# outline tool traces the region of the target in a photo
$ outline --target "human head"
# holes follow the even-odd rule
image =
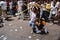
[[[35,7],[33,7],[32,10],[34,13],[37,13],[37,8]]]

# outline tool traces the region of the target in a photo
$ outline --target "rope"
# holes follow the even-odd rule
[[[36,4],[32,5],[38,9],[38,7],[41,8],[41,7],[38,3],[34,3]],[[31,6],[29,9],[24,9],[26,10],[20,12],[18,13],[24,12],[31,9]],[[22,4],[26,6],[28,5],[26,4]],[[37,4],[38,6],[39,7],[36,6]]]

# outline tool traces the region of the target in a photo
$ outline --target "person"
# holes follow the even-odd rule
[[[10,10],[10,15],[13,15],[12,10],[12,2],[10,0],[9,4]]]
[[[22,7],[23,3],[22,1],[19,1],[17,2],[18,6],[18,13],[22,11]]]
[[[3,25],[3,23],[2,12],[1,5],[0,8],[0,27],[4,26]]]
[[[52,14],[51,18],[53,23],[54,23],[55,17],[57,11],[57,7],[56,6],[55,7],[56,3],[55,1],[52,6],[52,3],[51,6]]]
[[[15,13],[17,13],[17,8],[16,10],[17,2],[16,1],[12,1],[12,11],[14,18],[16,16]]]
[[[44,18],[47,23],[47,19],[46,12],[47,14],[46,9],[47,11],[46,7],[46,3],[45,0],[43,4],[41,4],[42,10],[42,14],[41,18]]]
[[[0,16],[2,16],[2,10],[0,5]]]
[[[36,9],[35,6],[32,10],[31,15],[31,20],[29,22],[30,26],[32,27],[33,33],[36,33],[36,27],[35,23],[36,17]]]
[[[47,34],[48,32],[44,27],[46,24],[46,22],[44,18],[40,18],[42,19],[37,19],[36,21],[36,25],[39,31],[39,33],[37,30],[37,33],[42,34]]]
[[[50,1],[47,1],[46,7],[47,11],[46,9],[46,14],[47,22],[49,22],[49,18],[50,12]]]
[[[58,25],[60,25],[60,6],[59,4],[58,11],[58,19],[59,17],[58,21]]]
[[[37,10],[36,9],[37,12],[36,17],[39,18],[40,18],[40,6],[38,2],[37,2],[33,5],[35,6]]]
[[[18,10],[17,8],[18,12],[19,13],[21,14],[18,14],[18,18],[19,20],[21,15],[22,9],[23,1],[19,1],[17,2],[18,6]]]
[[[31,14],[32,10],[31,10],[33,6],[35,3],[35,1],[29,0],[30,1],[27,6],[28,11],[30,19],[31,19]]]
[[[27,1],[23,1],[22,10],[23,12],[24,10],[23,15],[23,19],[24,21],[27,15],[28,10],[27,9]]]
[[[60,7],[58,11],[59,15],[57,16],[59,16],[58,23],[60,26]]]
[[[59,2],[54,0],[51,2],[51,8],[50,13],[50,17],[52,20],[52,21],[54,25],[54,21],[57,13],[57,9],[59,4]]]
[[[7,2],[5,1],[1,1],[0,4],[1,2],[2,13],[5,20],[9,19],[8,18],[7,13]]]

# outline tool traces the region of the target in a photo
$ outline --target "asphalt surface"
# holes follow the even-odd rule
[[[49,32],[50,33],[46,35],[36,34],[32,33],[34,34],[31,33],[32,29],[33,28],[29,27],[29,21],[27,20],[21,20],[23,19],[18,20],[17,17],[12,17],[12,19],[11,17],[9,21],[4,21],[4,27],[0,28],[0,40],[60,40],[59,37],[60,39],[60,26],[56,25],[58,24],[47,23],[45,27],[46,27]]]

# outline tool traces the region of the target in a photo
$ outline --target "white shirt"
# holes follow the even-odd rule
[[[53,13],[51,14],[56,14],[57,12],[57,8],[55,7],[53,7]]]
[[[33,11],[31,17],[31,21],[35,21],[36,19],[36,15]]]
[[[45,5],[43,4],[41,4],[42,8],[42,10],[46,10]]]
[[[57,2],[56,5],[57,8],[59,6],[59,2]]]
[[[23,1],[19,1],[17,2],[18,6],[18,12],[21,12],[22,10]]]
[[[12,2],[10,2],[9,5],[10,9],[12,9]]]
[[[53,6],[53,2],[51,2],[51,8],[52,14],[56,14],[57,12],[57,10],[59,3],[58,1],[55,6]]]
[[[53,0],[51,3],[51,10],[54,10],[52,9],[53,7]],[[58,7],[59,3],[58,1],[55,6],[56,7]]]
[[[31,2],[27,5],[30,6],[30,8],[32,8],[35,3],[35,2]],[[31,12],[31,9],[30,9]],[[28,8],[29,9],[29,8]]]
[[[29,3],[31,7],[35,4],[35,2],[31,2]]]
[[[33,8],[33,6],[35,3],[36,2],[31,2],[27,5],[31,7],[28,7],[28,9],[30,9],[29,11],[30,19],[32,14],[32,9],[29,8]]]
[[[7,8],[7,2],[3,1],[1,1],[1,4],[2,10],[6,10]]]

